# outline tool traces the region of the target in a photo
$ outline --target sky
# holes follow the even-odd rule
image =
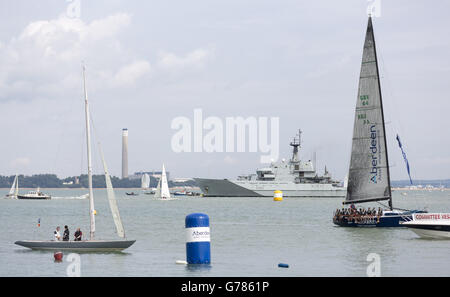
[[[266,166],[261,161],[262,151],[180,152],[173,149],[172,140],[177,131],[172,123],[181,117],[189,119],[193,126],[195,110],[200,110],[204,119],[213,118],[225,124],[226,118],[278,119],[279,158],[290,158],[291,149],[288,145],[299,129],[303,130],[300,158],[308,161],[316,155],[318,173],[322,173],[325,165],[334,178],[342,180],[348,171],[358,80],[369,5],[378,8],[373,20],[380,69],[392,179],[408,179],[406,169],[394,136],[399,133],[409,160],[413,179],[450,179],[450,137],[446,137],[449,128],[450,26],[449,1],[388,1],[384,0],[312,1],[275,0],[213,1],[59,0],[25,1],[0,1],[0,120],[3,125],[0,160],[0,175],[53,173],[61,177],[86,173],[86,150],[83,91],[81,65],[86,64],[87,87],[94,127],[94,173],[101,173],[101,166],[97,142],[101,142],[110,173],[121,176],[122,128],[129,129],[129,172],[160,170],[163,163],[173,177],[232,178]]]

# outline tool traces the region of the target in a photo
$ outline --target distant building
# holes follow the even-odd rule
[[[193,181],[193,178],[174,178],[172,181],[176,183],[184,183],[189,181]]]
[[[128,178],[128,128],[127,130],[126,128],[122,130],[122,178]]]
[[[160,179],[162,174],[162,171],[151,171],[147,172],[135,172],[131,177],[130,175],[129,179],[139,179],[143,176],[141,175],[147,174],[151,177],[158,179]],[[170,180],[170,172],[166,171],[167,180]]]

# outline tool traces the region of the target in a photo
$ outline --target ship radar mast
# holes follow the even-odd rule
[[[299,162],[299,158],[298,153],[299,147],[301,147],[301,136],[302,132],[300,128],[298,131],[298,133],[290,144],[293,148],[292,162]]]

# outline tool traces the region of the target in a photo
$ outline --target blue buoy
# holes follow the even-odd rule
[[[289,268],[289,265],[284,263],[280,263],[279,262],[278,267],[283,268]]]
[[[186,259],[188,264],[210,264],[211,260],[210,251],[210,234],[209,219],[208,215],[201,213],[194,213],[187,216],[185,220],[186,236],[187,234],[186,243]]]

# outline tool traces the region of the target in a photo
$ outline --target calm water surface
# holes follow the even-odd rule
[[[331,222],[333,211],[341,205],[341,199],[285,198],[283,202],[275,202],[270,198],[214,198],[184,197],[171,201],[155,200],[144,194],[134,197],[125,196],[125,190],[118,189],[116,194],[127,238],[138,240],[132,247],[121,253],[107,253],[81,254],[81,276],[242,276],[366,276],[368,253],[380,254],[382,276],[450,276],[450,240],[431,240],[421,239],[408,229],[398,228],[342,228],[334,226]],[[13,244],[18,240],[52,240],[52,233],[56,226],[68,225],[71,231],[71,239],[76,228],[80,227],[86,236],[89,232],[88,200],[75,197],[84,194],[85,190],[51,190],[43,190],[55,198],[48,201],[28,201],[0,199],[0,217],[2,224],[0,235],[0,276],[65,276],[69,262],[54,263],[53,252],[32,251]],[[194,212],[204,212],[210,216],[212,265],[208,268],[193,268],[175,264],[175,260],[185,260],[185,235],[184,222],[185,216]],[[394,191],[394,206],[408,208],[419,208],[428,207],[429,211],[450,212],[450,191],[409,191],[404,194]],[[106,190],[95,190],[97,239],[117,239],[106,195]],[[289,269],[277,268],[278,263],[289,263]],[[1,190],[1,197],[9,190]],[[41,227],[36,226],[40,217]]]

